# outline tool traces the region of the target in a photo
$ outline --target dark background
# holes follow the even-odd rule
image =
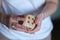
[[[54,27],[53,31],[52,32],[52,40],[60,40],[60,0],[59,1],[59,5],[57,10],[51,17]]]

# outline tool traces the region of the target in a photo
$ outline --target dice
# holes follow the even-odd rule
[[[35,23],[35,17],[31,15],[27,15],[25,18],[25,20],[23,24],[23,25],[32,30],[33,29],[34,29],[36,24]]]

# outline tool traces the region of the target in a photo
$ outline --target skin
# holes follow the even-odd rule
[[[40,25],[42,20],[43,20],[47,17],[51,15],[56,11],[58,4],[58,0],[46,0],[46,4],[41,13],[38,15],[37,16],[36,24],[38,25],[37,28],[32,31],[28,32],[29,33],[34,33],[39,30],[40,30],[40,26],[42,25]]]
[[[34,30],[30,30],[23,26],[24,25],[17,25],[18,27],[15,27],[13,28],[19,31],[22,31],[30,34],[34,34],[36,32],[40,30],[41,25],[40,25],[42,20],[43,20],[47,17],[52,15],[56,10],[58,5],[58,0],[46,0],[46,4],[42,11],[38,16],[37,14],[37,17],[35,21],[35,22],[37,25],[37,26]],[[23,28],[19,28],[19,27],[20,26],[24,27]],[[24,20],[24,19],[23,18],[23,20]]]
[[[11,27],[16,30],[25,32],[30,34],[34,34],[36,32],[40,30],[41,25],[40,25],[42,21],[43,20],[47,17],[52,15],[56,10],[58,5],[58,0],[46,0],[46,5],[45,6],[39,15],[37,15],[35,22],[37,25],[37,26],[34,30],[30,30],[25,27],[22,25],[17,24],[16,23],[17,27]],[[23,17],[22,20],[24,21]],[[1,3],[1,0],[0,1],[0,3]],[[23,28],[20,28],[21,27]],[[1,4],[0,4],[0,5],[1,5]]]
[[[38,26],[32,31],[28,31],[28,33],[34,33],[39,30],[40,30],[40,26],[42,25],[40,25],[42,20],[43,20],[47,17],[52,15],[56,10],[58,5],[58,0],[46,0],[46,4],[42,11],[39,15],[37,15],[36,23]]]

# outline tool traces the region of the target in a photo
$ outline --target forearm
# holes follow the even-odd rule
[[[50,2],[49,4],[48,2],[44,8],[41,13],[45,14],[44,15],[44,17],[50,16],[51,15],[56,11],[57,7],[58,4]]]
[[[45,18],[51,15],[56,11],[58,4],[59,3],[47,2],[45,6],[39,16],[42,14],[42,17]]]

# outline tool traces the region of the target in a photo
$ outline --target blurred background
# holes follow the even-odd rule
[[[60,40],[60,0],[59,1],[59,5],[57,10],[51,17],[54,27],[53,31],[52,32],[52,40]]]

